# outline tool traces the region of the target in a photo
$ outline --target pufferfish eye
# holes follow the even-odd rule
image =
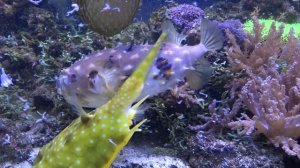
[[[71,83],[75,83],[77,80],[76,75],[74,74],[72,74],[70,78]]]
[[[94,70],[93,70],[89,73],[88,77],[90,90],[95,93],[99,93],[104,84],[104,82],[100,75],[99,75],[98,71]]]
[[[91,88],[95,88],[95,83],[96,81],[94,80],[97,80],[96,77],[97,79],[98,71],[94,70],[92,70],[89,74],[88,76],[89,84]]]

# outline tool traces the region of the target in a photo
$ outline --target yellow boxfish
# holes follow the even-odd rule
[[[98,107],[104,104],[113,97],[121,85],[132,73],[147,54],[153,45],[131,45],[129,46],[120,46],[115,48],[102,50],[91,54],[76,62],[70,67],[63,70],[57,80],[58,91],[63,95],[66,101],[76,107],[77,111],[84,113],[82,107],[89,107],[93,108]],[[184,37],[177,33],[175,29],[171,23],[166,22],[163,26],[164,31],[170,34],[160,50],[157,58],[152,66],[149,74],[145,82],[145,86],[141,95],[141,98],[147,95],[152,96],[171,88],[180,80],[186,79],[193,89],[199,89],[207,79],[209,67],[207,64],[203,64],[201,73],[194,71],[193,63],[203,56],[207,51],[220,49],[223,45],[223,34],[216,24],[207,20],[203,20],[201,24],[201,43],[194,46],[184,46],[180,44]]]
[[[151,67],[153,61],[159,50],[167,34],[163,33],[145,58],[133,73],[124,83],[112,99],[102,106],[96,109],[93,113],[82,115],[77,119],[75,120],[56,137],[41,149],[35,161],[34,167],[39,168],[105,168],[109,167],[120,151],[128,142],[134,133],[145,120],[142,121],[132,128],[129,127],[132,125],[131,121],[135,115],[138,107],[144,99],[140,101],[135,105],[131,107],[132,104],[141,93],[144,85],[144,82],[147,77],[148,72]]]

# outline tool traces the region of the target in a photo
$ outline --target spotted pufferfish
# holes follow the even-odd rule
[[[115,48],[102,50],[91,54],[76,62],[70,67],[63,70],[57,80],[57,84],[58,92],[62,94],[67,102],[75,107],[79,113],[84,113],[83,107],[95,108],[104,104],[114,96],[121,85],[132,73],[147,54],[153,45],[132,45],[130,46],[120,46]],[[141,99],[147,95],[152,96],[171,88],[180,80],[186,79],[192,89],[197,89],[201,88],[211,74],[211,69],[206,60],[200,61],[197,72],[194,67],[195,60],[200,60],[207,51],[220,49],[223,45],[223,34],[216,24],[207,20],[203,19],[201,23],[201,43],[194,46],[181,45],[181,41],[185,38],[180,34],[178,34],[172,24],[167,22],[163,26],[163,30],[169,34],[169,35],[159,52],[156,60],[151,68],[150,73],[145,82],[145,86],[140,97]]]
[[[123,84],[112,99],[102,106],[97,108],[94,112],[88,114],[82,115],[74,121],[49,143],[44,146],[40,151],[35,161],[34,166],[36,168],[108,168],[121,150],[128,142],[134,133],[139,130],[139,126],[141,126],[145,120],[140,122],[132,128],[130,126],[132,125],[132,121],[140,104],[144,101],[145,98],[140,101],[131,107],[132,104],[141,93],[149,70],[166,36],[166,33],[162,33],[160,37],[149,53],[128,79]]]

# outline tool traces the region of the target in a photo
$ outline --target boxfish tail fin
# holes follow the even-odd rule
[[[217,24],[206,19],[203,19],[201,22],[201,43],[209,50],[217,50],[222,48],[223,46],[224,41],[224,37],[222,32],[219,28]]]

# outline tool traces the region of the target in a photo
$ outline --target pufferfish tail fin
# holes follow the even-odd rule
[[[222,48],[223,46],[224,41],[224,37],[222,32],[219,28],[217,24],[217,23],[210,21],[206,19],[203,19],[201,22],[201,43],[209,50],[218,50]]]
[[[217,24],[217,23],[204,19],[201,22],[201,42],[199,46],[199,50],[203,55],[206,51],[213,50],[217,50],[222,48],[223,46],[224,41],[224,37],[222,32]],[[207,84],[210,78],[213,73],[213,69],[207,59],[201,55],[201,57],[196,60],[193,64],[194,69],[188,69],[184,71],[185,78],[191,89],[197,90],[201,88],[206,84]]]

